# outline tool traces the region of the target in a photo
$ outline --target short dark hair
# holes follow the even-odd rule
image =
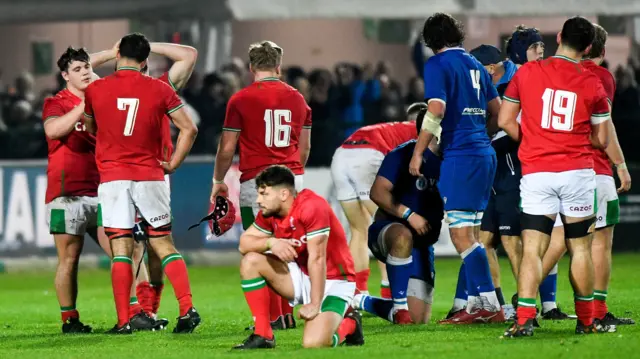
[[[265,187],[286,186],[291,188],[295,188],[295,176],[291,170],[285,166],[279,165],[273,165],[260,172],[256,178],[256,187],[257,189]]]
[[[60,57],[57,62],[57,66],[61,72],[67,72],[70,64],[76,61],[84,62],[85,63],[89,63],[90,60],[89,55],[84,48],[76,49],[70,46],[65,51]]]
[[[584,52],[594,40],[595,34],[595,29],[592,23],[584,17],[576,16],[565,21],[561,33],[561,41],[562,45],[579,52]]]
[[[137,33],[132,33],[123,37],[120,42],[119,46],[119,50],[120,56],[135,60],[139,63],[141,63],[147,59],[150,53],[150,44],[147,38],[143,34]]]
[[[464,27],[462,23],[451,16],[451,15],[443,13],[436,13],[427,19],[424,24],[422,36],[425,45],[435,52],[447,47],[454,47],[461,46],[465,38]]]
[[[594,59],[599,57],[603,55],[605,51],[605,47],[608,36],[607,31],[601,26],[597,24],[593,24],[595,29],[595,34],[591,49],[585,56],[586,58],[590,59]]]

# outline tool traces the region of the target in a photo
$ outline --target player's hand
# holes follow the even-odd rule
[[[112,50],[116,53],[116,55],[119,50],[120,42],[122,40],[118,40],[114,45],[112,49]]]
[[[223,194],[227,194],[229,190],[228,189],[227,185],[224,183],[214,183],[211,194],[210,201],[211,203],[215,203],[216,199],[217,196]]]
[[[413,176],[422,176],[420,169],[423,161],[423,157],[412,156],[412,158],[410,162],[409,171]]]
[[[407,219],[412,228],[420,235],[425,235],[429,230],[429,224],[427,220],[418,214],[414,212]]]
[[[163,169],[165,174],[172,174],[174,173],[176,169],[172,167],[170,163],[168,162],[163,161],[159,161]]]
[[[289,241],[285,239],[278,239],[274,238],[270,239],[271,243],[270,251],[281,260],[286,263],[293,262],[298,256],[298,255],[295,249]]]
[[[299,310],[298,314],[300,319],[302,319],[308,321],[314,319],[319,313],[319,309],[320,309],[318,305],[312,303],[308,303],[310,304],[303,305]]]
[[[631,186],[631,177],[629,172],[627,168],[618,168],[617,171],[618,178],[619,178],[621,183],[619,188],[617,190],[618,193],[626,192],[630,190]]]

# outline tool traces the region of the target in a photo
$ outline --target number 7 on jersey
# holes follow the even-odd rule
[[[139,99],[135,98],[117,98],[117,106],[119,110],[123,111],[127,111],[127,113],[124,131],[124,136],[132,136],[135,124],[139,102]]]

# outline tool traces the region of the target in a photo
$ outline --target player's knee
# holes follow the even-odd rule
[[[389,254],[395,257],[405,257],[411,254],[413,247],[413,240],[411,232],[404,226],[394,226],[398,228],[393,231],[388,232],[386,238],[388,245],[389,250]]]
[[[303,338],[303,342],[302,344],[304,348],[315,348],[328,347],[332,346],[332,338],[322,338],[318,336],[305,335]]]
[[[521,230],[534,230],[545,234],[550,236],[553,230],[555,221],[544,215],[533,215],[525,213],[521,213]]]
[[[575,223],[566,224],[564,225],[565,235],[566,239],[572,239],[585,237],[594,232],[595,226],[595,217],[591,217]]]
[[[240,265],[241,270],[249,268],[258,268],[262,266],[266,261],[266,259],[265,255],[258,253],[254,252],[250,252],[246,254],[245,254],[242,259]]]

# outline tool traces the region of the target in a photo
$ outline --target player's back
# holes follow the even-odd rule
[[[441,149],[445,158],[450,156],[463,155],[489,155],[494,154],[486,129],[487,102],[491,100],[497,96],[489,75],[480,62],[460,48],[452,48],[437,54],[430,58],[425,66],[425,99],[446,102],[445,115],[441,124],[442,128]]]
[[[519,69],[504,97],[511,97],[512,86],[517,87],[522,110],[521,125],[523,136],[519,151],[523,174],[535,172],[559,172],[578,169],[593,168],[593,154],[590,139],[592,121],[596,123],[598,117],[608,118],[609,114],[606,96],[597,77],[574,60],[559,56],[555,56],[542,61],[530,62]]]
[[[162,151],[162,126],[165,115],[177,110],[183,106],[175,93],[170,86],[158,80],[142,74],[135,68],[120,68],[116,73],[93,83],[88,87],[86,96],[87,108],[91,109],[97,125],[96,143],[96,158],[101,177],[101,183],[117,180],[150,181],[164,180],[164,171],[160,165],[158,156]]]
[[[239,145],[240,149],[240,160],[241,182],[252,179],[262,170],[271,165],[277,164],[286,166],[297,175],[304,174],[304,168],[300,161],[299,140],[303,126],[311,126],[311,114],[310,110],[301,94],[294,88],[276,79],[266,79],[254,83],[232,96],[227,107],[224,129],[232,131],[240,131]]]
[[[401,144],[413,139],[417,138],[417,131],[415,122],[410,121],[404,122],[393,122],[376,124],[363,127],[359,129],[346,139],[341,147],[346,148],[371,148],[379,151],[385,155]]]

